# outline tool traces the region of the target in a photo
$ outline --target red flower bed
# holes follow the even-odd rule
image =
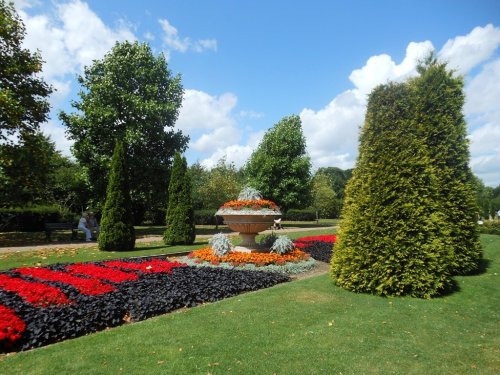
[[[20,339],[26,327],[26,323],[22,319],[18,317],[14,311],[10,309],[3,305],[0,305],[0,343],[5,342],[9,345]]]
[[[109,261],[103,262],[103,266],[119,268],[125,270],[132,270],[139,271],[145,273],[171,273],[173,268],[185,266],[185,263],[173,262],[154,259],[141,263],[134,263],[122,261]]]
[[[37,282],[32,282],[2,274],[0,277],[0,286],[3,290],[15,293],[28,302],[39,307],[47,307],[53,305],[58,305],[69,304],[70,302],[64,293],[58,289],[52,286]]]
[[[93,264],[75,264],[65,267],[65,269],[72,274],[79,274],[113,282],[120,283],[126,281],[131,281],[136,280],[140,277],[136,274],[100,266]]]
[[[295,240],[294,241],[295,246],[299,248],[303,248],[308,246],[311,242],[314,242],[319,241],[317,242],[335,243],[336,241],[336,236],[334,235],[319,235],[317,236],[308,236],[299,238]]]
[[[110,292],[116,290],[113,286],[104,283],[97,279],[88,279],[80,277],[77,277],[67,273],[59,271],[55,271],[45,268],[39,268],[33,267],[31,268],[23,268],[15,269],[14,271],[26,276],[28,276],[43,280],[61,282],[75,287],[81,294],[92,295],[97,295]]]

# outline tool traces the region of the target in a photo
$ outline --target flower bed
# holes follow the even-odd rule
[[[275,253],[256,253],[230,252],[223,256],[219,256],[215,255],[213,250],[209,247],[194,251],[189,254],[189,257],[214,264],[216,265],[220,263],[227,263],[236,266],[250,263],[259,266],[263,266],[271,264],[282,265],[288,262],[297,262],[309,259],[310,256],[306,253],[298,249],[295,249],[290,252],[283,254],[283,255]]]
[[[323,235],[321,236],[311,236],[303,237],[299,238],[294,241],[295,246],[299,248],[303,251],[307,253],[316,260],[324,262],[329,263],[333,254],[333,248],[336,241],[336,235]]]
[[[192,267],[162,258],[129,259],[73,264],[60,264],[39,268],[34,267],[13,269],[0,273],[0,352],[24,350],[83,335],[132,321],[137,321],[183,307],[191,307],[201,303],[215,301],[244,292],[268,287],[290,280],[285,274],[256,271],[202,268]]]
[[[220,208],[222,210],[228,209],[237,210],[241,210],[245,209],[250,210],[259,210],[266,209],[275,210],[279,210],[278,206],[273,202],[269,200],[259,199],[257,200],[235,200],[224,203]]]

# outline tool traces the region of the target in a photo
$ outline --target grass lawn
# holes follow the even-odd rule
[[[215,303],[187,309],[26,352],[0,357],[0,374],[145,374],[384,374],[492,374],[500,372],[500,289],[498,280],[500,272],[500,236],[482,235],[482,239],[487,265],[486,271],[480,275],[456,278],[459,291],[444,297],[428,300],[405,298],[386,298],[351,293],[334,286],[326,274],[231,298]]]

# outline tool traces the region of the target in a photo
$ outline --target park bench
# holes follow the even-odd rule
[[[77,225],[73,223],[45,223],[44,226],[47,241],[51,241],[51,234],[53,231],[62,230],[71,230],[72,233],[71,238],[73,240],[77,239],[78,232]]]

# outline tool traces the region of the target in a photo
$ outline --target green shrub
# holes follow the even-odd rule
[[[480,233],[487,234],[500,235],[500,220],[487,220],[482,223],[484,224],[479,225],[479,229]]]
[[[418,297],[429,297],[438,294],[451,284],[450,267],[453,256],[448,219],[441,209],[441,202],[435,199],[439,192],[439,180],[435,174],[425,143],[415,126],[411,126],[414,93],[406,83],[396,84],[392,83],[375,88],[369,96],[365,123],[360,136],[359,156],[352,177],[347,185],[341,222],[331,266],[331,272],[336,284],[356,292],[367,292],[380,295],[408,295]]]
[[[186,159],[177,152],[175,155],[168,190],[169,199],[167,208],[166,223],[167,227],[164,233],[164,242],[168,245],[188,245],[193,243],[195,239],[195,230],[194,213],[192,201],[190,176],[187,172],[187,164]]]
[[[194,216],[195,224],[198,225],[219,225],[223,224],[223,218],[220,216],[215,216],[216,210],[214,209],[212,210],[209,209],[205,210],[195,210],[194,212]]]
[[[123,142],[119,141],[115,145],[111,166],[111,170],[107,190],[106,200],[101,221],[101,229],[98,240],[100,250],[111,251],[126,251],[133,250],[135,245],[135,234],[133,224],[133,215],[131,207],[131,203],[128,180],[127,154]]]
[[[284,221],[315,221],[316,219],[316,210],[311,208],[307,209],[290,209],[285,213],[284,213],[282,217]]]
[[[57,206],[29,206],[31,207],[11,208],[0,208],[0,231],[22,231],[31,232],[44,230],[44,223],[49,222],[76,222],[75,215],[67,210]]]

